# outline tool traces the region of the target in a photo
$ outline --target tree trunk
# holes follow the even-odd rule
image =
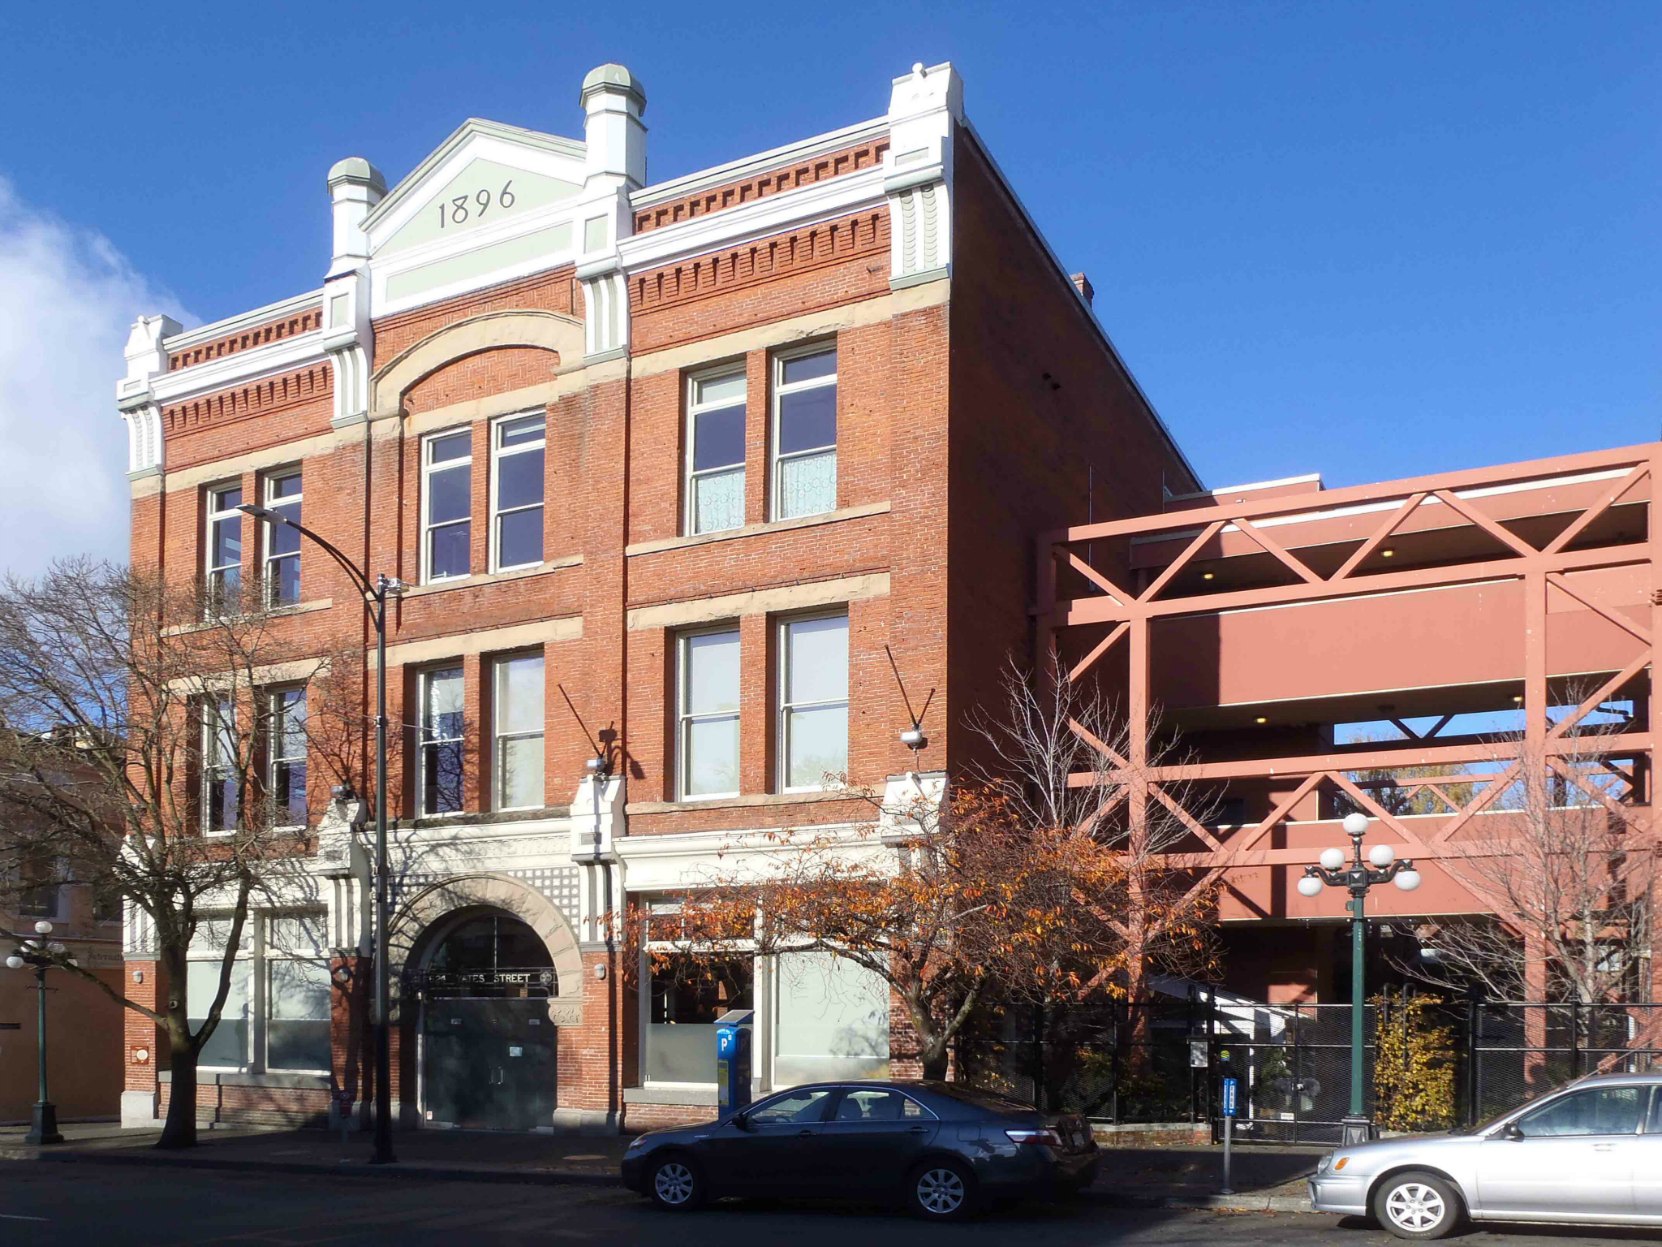
[[[197,1142],[197,1068],[198,1056],[187,1036],[181,1038],[175,1025],[169,1024],[170,1083],[169,1104],[163,1130],[155,1146],[160,1149],[180,1149],[194,1147]]]
[[[931,1045],[920,1050],[922,1077],[928,1080],[945,1081],[948,1070],[948,1054],[944,1044],[937,1050]]]

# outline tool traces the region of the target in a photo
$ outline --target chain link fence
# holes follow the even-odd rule
[[[1350,1101],[1352,1009],[1348,1004],[1278,1006],[1226,998],[1201,989],[1187,999],[1078,1008],[1006,1008],[960,1038],[956,1055],[959,1078],[1051,1111],[1077,1112],[1106,1123],[1214,1123],[1220,1079],[1238,1078],[1238,1140],[1272,1142],[1338,1142]],[[1439,1005],[1434,1017],[1449,1038],[1437,1058],[1455,1070],[1451,1126],[1475,1123],[1588,1072],[1662,1070],[1662,1004],[1597,1005],[1487,1001],[1473,998]],[[1364,1108],[1374,1113],[1374,1041],[1380,1010],[1371,1004],[1364,1009]]]

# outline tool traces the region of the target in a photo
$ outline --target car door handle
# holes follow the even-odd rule
[[[1609,1152],[1615,1150],[1616,1145],[1611,1143],[1593,1144],[1593,1150],[1601,1152]]]
[[[922,1135],[929,1133],[929,1128],[924,1126],[915,1126],[910,1128],[908,1133],[915,1135]]]
[[[812,1137],[815,1132],[811,1129],[805,1128],[799,1131],[798,1137]]]

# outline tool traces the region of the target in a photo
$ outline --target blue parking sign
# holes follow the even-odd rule
[[[1223,1117],[1234,1118],[1237,1114],[1237,1097],[1238,1079],[1231,1077],[1222,1079],[1222,1102],[1221,1109]]]

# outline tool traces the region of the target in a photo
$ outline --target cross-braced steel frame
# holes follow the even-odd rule
[[[1255,866],[1302,867],[1310,858],[1309,847],[1275,847],[1272,833],[1324,788],[1375,818],[1422,864],[1506,852],[1505,819],[1473,821],[1520,784],[1567,783],[1615,812],[1651,847],[1652,673],[1662,622],[1655,570],[1662,561],[1662,526],[1651,522],[1662,486],[1662,445],[1647,445],[1341,489],[1201,497],[1183,509],[1050,531],[1037,539],[1036,658],[1040,670],[1082,681],[1115,663],[1127,717],[1123,754],[1090,737],[1124,781],[1131,826],[1140,825],[1155,802],[1193,833],[1162,855],[1165,866],[1188,873],[1196,890],[1228,883],[1231,872]],[[1398,720],[1401,740],[1246,760],[1187,759],[1172,765],[1151,764],[1150,747],[1164,726],[1152,695],[1153,645],[1162,620],[1491,584],[1522,586],[1521,729],[1501,738],[1445,737],[1453,713],[1418,731]],[[1265,814],[1232,826],[1209,824],[1188,814],[1167,787],[1258,782],[1284,785]],[[1548,613],[1589,612],[1618,631],[1628,657],[1618,667],[1588,666],[1571,653],[1548,652]],[[1599,569],[1635,569],[1644,587],[1636,607],[1587,592],[1576,577]],[[1598,731],[1591,764],[1610,782],[1588,783],[1585,720],[1618,695],[1636,699],[1631,723]],[[1385,781],[1406,795],[1420,794],[1442,817],[1405,819],[1392,812],[1358,773],[1405,773]],[[1568,701],[1562,672],[1595,674]],[[1427,594],[1424,610],[1447,610],[1459,596]],[[1495,910],[1492,897],[1473,895],[1472,911]],[[1073,782],[1089,786],[1101,776],[1080,773]]]

